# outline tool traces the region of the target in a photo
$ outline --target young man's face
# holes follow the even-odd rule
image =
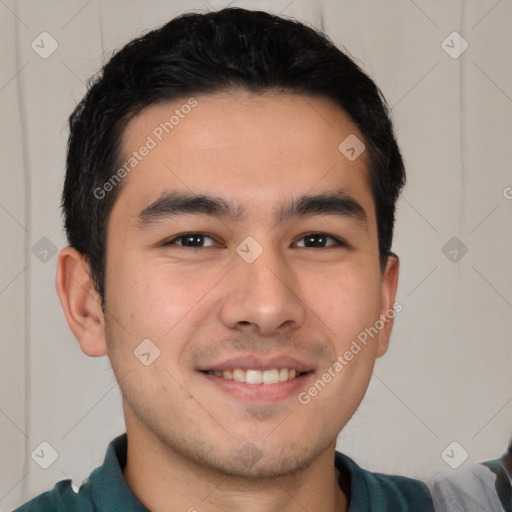
[[[231,475],[261,477],[288,473],[304,467],[333,447],[338,433],[355,411],[367,388],[375,359],[386,350],[391,322],[357,351],[352,342],[392,309],[397,279],[397,261],[392,259],[383,275],[380,271],[375,207],[369,184],[367,151],[351,162],[337,147],[351,133],[364,140],[354,123],[338,106],[326,99],[277,94],[254,95],[238,92],[196,97],[197,105],[184,115],[186,100],[151,106],[130,122],[123,134],[121,164],[151,138],[155,144],[125,178],[108,221],[104,331],[108,354],[123,394],[127,429],[177,457]],[[231,205],[233,217],[222,208],[215,214],[204,200],[198,211],[183,211],[184,202],[172,203],[177,196],[207,196]],[[313,209],[290,211],[293,201],[303,196],[326,196],[324,212]],[[183,116],[169,133],[155,130],[179,109]],[[264,379],[268,384],[243,383],[238,380]]]

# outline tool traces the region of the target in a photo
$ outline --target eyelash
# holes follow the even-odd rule
[[[192,247],[184,245],[178,245],[173,243],[188,236],[200,236],[212,239],[216,243],[218,243],[215,238],[205,233],[199,232],[189,232],[178,235],[171,239],[167,241],[162,245],[167,246],[171,246],[176,245],[185,249],[197,249],[206,248],[212,246],[200,247]],[[311,232],[305,234],[301,236],[298,240],[302,240],[308,237],[317,236],[323,236],[328,238],[334,241],[336,243],[323,247],[319,247],[322,249],[326,249],[332,247],[348,247],[347,243],[337,237],[334,236],[327,233],[319,232]],[[313,247],[300,247],[303,248],[315,248]]]

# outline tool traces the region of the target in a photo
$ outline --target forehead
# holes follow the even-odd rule
[[[353,161],[339,149],[344,140],[365,140],[356,125],[340,107],[328,98],[276,93],[255,94],[237,91],[195,96],[153,105],[144,109],[128,123],[121,140],[120,165],[132,162],[134,167],[127,166],[118,201],[128,206],[143,208],[165,193],[174,190],[199,194],[228,195],[236,201],[253,207],[257,210],[281,197],[342,188],[369,201],[368,208],[374,208],[367,176],[368,156],[366,151]]]

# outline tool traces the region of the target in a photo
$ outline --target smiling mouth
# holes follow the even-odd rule
[[[208,375],[212,375],[216,377],[228,380],[233,380],[237,382],[256,385],[257,384],[276,384],[298,378],[311,372],[301,372],[294,369],[282,368],[276,368],[264,370],[252,369],[240,369],[226,370],[208,370],[201,372]]]

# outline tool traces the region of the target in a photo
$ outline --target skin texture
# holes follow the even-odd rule
[[[87,356],[108,356],[122,392],[128,440],[128,462],[123,474],[138,499],[151,510],[251,511],[346,510],[347,494],[338,484],[333,461],[336,438],[359,405],[366,390],[375,360],[387,351],[392,319],[306,406],[297,399],[298,392],[306,391],[347,351],[358,335],[393,308],[398,278],[398,259],[390,255],[385,271],[380,272],[375,207],[368,181],[368,152],[351,162],[337,148],[350,133],[365,139],[344,112],[328,99],[269,93],[256,96],[243,91],[196,96],[197,106],[145,156],[123,180],[108,223],[104,312],[89,276],[86,260],[71,247],[60,252],[56,287],[69,324]],[[290,356],[306,363],[311,371],[296,390],[279,400],[246,400],[225,390],[198,370],[233,357],[251,355],[259,357]],[[233,202],[246,213],[241,221],[194,213],[142,221],[138,214],[165,194],[174,192],[214,195]],[[303,194],[326,194],[341,188],[362,206],[367,218],[366,224],[345,216],[315,214],[276,221],[274,209]],[[125,129],[122,144],[122,164],[147,141],[148,135],[184,103],[186,99],[147,107]],[[161,352],[148,367],[133,355],[135,348],[148,338]],[[253,263],[246,262],[235,249],[250,235],[263,250]],[[327,237],[324,247],[307,246],[305,236],[312,233],[322,233],[344,240],[344,246]],[[189,232],[207,235],[195,248],[185,247],[177,236]]]

